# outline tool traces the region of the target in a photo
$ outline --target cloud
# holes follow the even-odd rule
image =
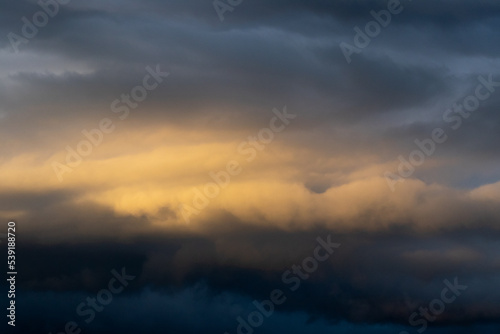
[[[499,171],[497,154],[499,93],[495,93],[455,131],[450,131],[442,115],[476,88],[478,75],[498,80],[498,1],[413,1],[348,65],[338,43],[353,41],[356,26],[362,27],[372,19],[370,11],[386,8],[387,1],[245,1],[220,21],[211,1],[88,1],[60,6],[58,13],[14,54],[7,37],[10,32],[22,34],[23,17],[31,18],[41,7],[34,1],[0,1],[0,132],[0,221],[16,220],[19,230],[21,313],[25,311],[23,333],[57,330],[74,316],[73,305],[106,285],[111,268],[126,266],[139,278],[88,330],[102,334],[112,325],[116,332],[221,333],[235,327],[235,317],[248,312],[252,300],[267,298],[271,290],[282,285],[281,272],[310,254],[316,237],[331,234],[343,247],[296,292],[263,329],[261,333],[290,332],[386,333],[411,329],[407,319],[414,310],[440,296],[443,280],[456,277],[470,288],[426,331],[431,334],[494,332],[499,323],[498,269]],[[406,157],[416,148],[414,140],[427,138],[436,127],[446,128],[449,139],[392,193],[383,172],[398,169],[398,155]],[[111,109],[112,102],[141,83],[148,67],[158,65],[171,75],[122,121]],[[75,149],[85,137],[81,130],[96,129],[103,118],[109,118],[116,128],[59,182],[52,163],[67,163],[67,147]],[[231,159],[239,162],[243,170],[187,223],[182,214],[208,182],[215,182],[209,173],[223,171]],[[268,126],[274,109],[284,107],[298,117],[250,160],[237,148]]]

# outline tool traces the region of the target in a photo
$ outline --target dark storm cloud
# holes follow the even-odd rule
[[[150,333],[182,333],[189,334],[202,332],[211,334],[236,333],[236,319],[241,311],[245,313],[253,310],[245,304],[250,304],[253,300],[229,293],[212,298],[206,297],[212,295],[205,285],[199,284],[190,288],[171,294],[146,290],[140,295],[132,294],[120,295],[102,312],[97,314],[96,318],[91,324],[86,324],[83,319],[76,315],[74,307],[63,308],[60,301],[64,299],[67,303],[77,305],[86,299],[87,295],[79,293],[38,293],[31,295],[21,295],[19,299],[27,306],[23,314],[32,311],[35,315],[30,323],[23,324],[14,333],[34,334],[39,333],[57,333],[63,329],[66,322],[70,320],[77,321],[81,326],[83,332],[102,333],[135,333],[143,331]],[[255,332],[269,334],[284,331],[292,334],[333,332],[341,334],[375,334],[398,333],[402,330],[414,330],[410,326],[390,325],[352,324],[343,322],[331,324],[321,321],[308,321],[308,316],[302,313],[289,314],[278,310],[274,315],[266,320]],[[430,327],[426,332],[432,334],[466,334],[471,332],[484,333],[494,333],[494,326],[485,324],[477,324],[468,326]],[[241,309],[236,309],[234,304],[242,304]],[[112,332],[107,328],[113,328]]]
[[[319,1],[308,3],[295,1],[271,4],[247,3],[230,15],[236,17],[260,10],[274,13],[276,30],[261,30],[250,27],[222,30],[207,25],[203,20],[183,22],[176,20],[175,13],[186,13],[197,7],[193,4],[146,2],[150,6],[117,2],[114,10],[91,3],[87,7],[77,3],[68,5],[45,27],[39,30],[41,35],[25,46],[26,52],[40,51],[54,53],[87,63],[97,74],[88,76],[87,81],[93,88],[85,87],[78,76],[68,74],[57,79],[62,87],[52,87],[52,91],[77,101],[92,95],[90,103],[96,103],[105,95],[111,99],[116,91],[110,82],[120,82],[122,91],[127,89],[127,77],[154,63],[161,63],[172,71],[173,82],[161,102],[167,114],[174,113],[168,105],[193,110],[192,105],[186,104],[186,100],[194,100],[195,109],[229,107],[235,109],[250,105],[254,106],[250,112],[286,99],[303,109],[314,103],[320,106],[307,111],[312,114],[322,113],[331,114],[332,109],[340,109],[355,118],[361,113],[384,111],[396,108],[418,106],[433,98],[446,94],[452,76],[449,70],[432,68],[425,64],[408,66],[397,65],[388,59],[373,58],[369,50],[360,56],[357,63],[347,66],[338,47],[339,37],[336,31],[323,31],[319,25],[314,35],[306,35],[289,28],[287,21],[294,21],[286,15],[279,16],[279,7],[298,16],[314,18],[329,12],[334,19],[352,20],[353,27],[357,24],[354,19],[363,12],[377,7],[375,3],[338,1],[331,3]],[[493,2],[474,5],[470,1],[453,6],[454,10],[469,13],[475,18],[489,18],[496,7]],[[390,26],[386,32],[392,36],[385,43],[387,50],[398,50],[399,39],[412,40],[412,35],[422,36],[421,32],[403,31],[404,37],[393,34],[399,28]],[[455,41],[453,32],[446,33],[439,28],[426,28],[424,37],[442,36],[436,44],[451,43],[457,46],[464,46],[463,40]],[[409,9],[403,22],[412,17],[426,17],[421,12],[430,12],[430,4],[414,3],[416,10]],[[40,91],[51,89],[53,79],[47,77],[32,81]],[[300,92],[303,97],[312,91],[319,95],[320,99],[300,102],[293,92]],[[468,39],[472,43],[485,40],[480,30],[472,30]],[[435,16],[445,15],[447,4],[433,5]],[[269,25],[255,17],[252,23],[261,29]],[[57,96],[44,93],[44,98],[64,102]],[[13,9],[21,17],[27,8],[19,6]],[[493,35],[495,22],[487,23]],[[382,100],[377,98],[389,94],[394,98]],[[131,13],[130,6],[144,8]],[[34,94],[32,103],[41,103]],[[98,71],[111,66],[106,74]],[[209,7],[206,16],[215,15]],[[342,37],[354,36],[351,30]],[[477,50],[482,48],[471,46],[466,49]],[[200,7],[206,7],[206,2],[199,2]],[[440,57],[455,57],[448,53]],[[480,33],[482,38],[473,38]],[[79,91],[80,99],[74,93]]]
[[[262,300],[268,298],[271,290],[278,288],[286,290],[287,302],[278,309],[282,313],[298,312],[308,315],[312,328],[322,319],[327,319],[333,325],[339,321],[358,323],[408,325],[408,316],[420,306],[426,307],[432,299],[440,298],[444,278],[453,281],[456,276],[459,283],[469,286],[455,302],[447,306],[447,312],[434,324],[443,325],[497,322],[500,314],[491,310],[498,309],[500,297],[497,292],[499,261],[493,254],[498,253],[497,234],[477,229],[461,229],[419,237],[414,236],[410,231],[399,231],[374,233],[335,233],[319,229],[307,232],[294,233],[240,228],[223,236],[203,237],[189,237],[181,235],[160,235],[137,238],[133,241],[45,245],[24,243],[19,255],[20,270],[24,273],[19,283],[24,298],[45,297],[43,291],[58,291],[50,302],[56,311],[63,304],[73,310],[86,295],[95,294],[108,283],[110,270],[118,266],[127,268],[127,273],[137,276],[132,285],[110,306],[110,310],[99,315],[101,321],[115,321],[114,313],[120,309],[134,317],[140,312],[145,318],[149,311],[151,319],[162,318],[165,329],[183,325],[186,333],[191,333],[183,320],[164,316],[176,311],[166,306],[177,303],[181,310],[189,306],[204,309],[215,307],[213,316],[218,320],[199,319],[196,326],[232,327],[237,316],[251,312],[251,299]],[[304,258],[311,255],[317,235],[326,239],[330,233],[334,241],[343,245],[293,293],[281,279],[281,274],[293,264],[300,264]],[[268,257],[257,267],[248,264],[248,260],[240,260],[239,265],[231,264],[230,257],[245,258],[247,249],[252,249],[256,256]],[[51,329],[75,317],[62,311],[60,317],[48,316],[42,322]],[[222,255],[229,243],[240,245],[240,249],[233,249],[233,254]],[[20,310],[30,310],[29,304],[23,304]],[[144,313],[138,310],[143,307],[150,310]],[[80,297],[70,296],[79,290]],[[185,311],[180,311],[179,316],[186,317]],[[193,291],[186,294],[185,289]],[[301,326],[305,326],[305,317]]]

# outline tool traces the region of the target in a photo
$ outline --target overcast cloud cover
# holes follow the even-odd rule
[[[17,222],[17,313],[15,329],[2,322],[7,333],[63,333],[67,322],[76,321],[82,333],[237,333],[238,317],[247,318],[255,309],[252,301],[268,299],[275,288],[285,291],[286,300],[254,333],[423,333],[423,326],[409,323],[411,315],[441,296],[446,280],[468,286],[424,331],[431,334],[500,332],[500,158],[497,151],[500,140],[500,2],[493,0],[400,0],[401,9],[367,46],[346,57],[340,43],[355,45],[356,26],[362,29],[393,1],[343,0],[254,0],[219,2],[232,7],[219,16],[211,0],[71,0],[59,7],[32,38],[23,37],[23,17],[30,21],[41,8],[34,0],[0,0],[0,222]],[[113,270],[123,270],[136,278],[88,323],[76,311],[78,305],[108,286]],[[341,244],[294,292],[281,275],[313,254],[319,238]],[[237,161],[241,170],[200,209],[200,193],[230,161]],[[145,99],[133,107],[119,100],[131,91],[153,72],[163,73]],[[67,155],[86,139],[84,132],[101,127],[102,137],[80,161]],[[277,117],[280,128],[266,144],[259,135]],[[473,112],[455,108],[479,94],[482,98]],[[439,138],[430,154],[416,144]],[[12,34],[25,40],[14,44]],[[421,157],[426,161],[408,166]],[[9,289],[3,280],[2,294]]]

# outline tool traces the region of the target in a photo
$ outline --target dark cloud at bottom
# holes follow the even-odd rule
[[[468,288],[454,302],[446,306],[445,312],[429,325],[428,333],[493,333],[500,325],[500,298],[498,291],[498,263],[491,253],[495,251],[495,233],[478,230],[461,230],[437,233],[423,237],[404,230],[373,233],[339,233],[318,229],[306,232],[285,232],[247,229],[223,237],[243,247],[225,255],[223,242],[210,237],[171,235],[138,238],[128,242],[104,241],[89,243],[44,245],[36,243],[21,243],[18,254],[17,319],[16,333],[60,333],[69,320],[78,323],[84,333],[222,333],[236,334],[238,316],[245,318],[255,309],[251,301],[269,299],[271,291],[278,289],[284,291],[286,299],[255,333],[270,333],[284,331],[290,333],[398,333],[404,329],[413,334],[421,326],[409,326],[408,318],[420,307],[428,307],[431,301],[441,296],[445,280],[452,282],[456,279]],[[318,236],[326,240],[328,235],[342,245],[293,291],[282,279],[282,274],[294,264],[300,265],[305,258],[312,255]],[[114,296],[112,302],[89,323],[76,310],[79,305],[108,287],[114,269],[135,277],[122,292]],[[252,262],[252,257],[258,257],[267,254],[267,261]],[[273,256],[267,249],[273,247]]]
[[[98,313],[93,321],[87,324],[84,318],[78,316],[75,309],[89,295],[76,292],[55,293],[51,292],[42,292],[20,293],[17,299],[23,306],[18,309],[19,323],[11,333],[36,334],[51,334],[68,333],[65,329],[68,322],[75,322],[82,333],[104,334],[125,333],[174,333],[185,334],[204,333],[211,334],[238,333],[237,316],[246,317],[256,309],[251,308],[252,300],[238,295],[225,294],[217,297],[207,296],[206,287],[195,286],[172,294],[156,292],[147,289],[131,294],[116,297],[102,312]],[[282,332],[295,334],[310,333],[337,333],[341,334],[354,333],[382,334],[391,333],[398,334],[402,332],[417,333],[420,328],[407,325],[385,323],[375,324],[352,323],[343,321],[332,323],[319,319],[312,318],[304,312],[287,313],[277,309],[269,318],[265,318],[262,325],[254,329],[254,333],[268,334]],[[425,332],[431,334],[443,334],[498,333],[499,325],[486,322],[479,322],[472,325],[444,326],[430,324]],[[241,314],[235,312],[234,304],[229,303],[235,303],[244,310]]]

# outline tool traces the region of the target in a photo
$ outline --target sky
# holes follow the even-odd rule
[[[130,333],[227,334],[308,333],[401,334],[498,333],[500,326],[500,159],[497,152],[500,139],[500,36],[500,2],[492,0],[287,0],[107,0],[0,0],[0,221],[6,234],[8,221],[16,223],[16,326],[8,325],[4,314],[5,333],[92,333],[99,334]],[[0,248],[7,257],[7,239],[2,238]],[[10,286],[3,280],[0,286],[5,293]]]

